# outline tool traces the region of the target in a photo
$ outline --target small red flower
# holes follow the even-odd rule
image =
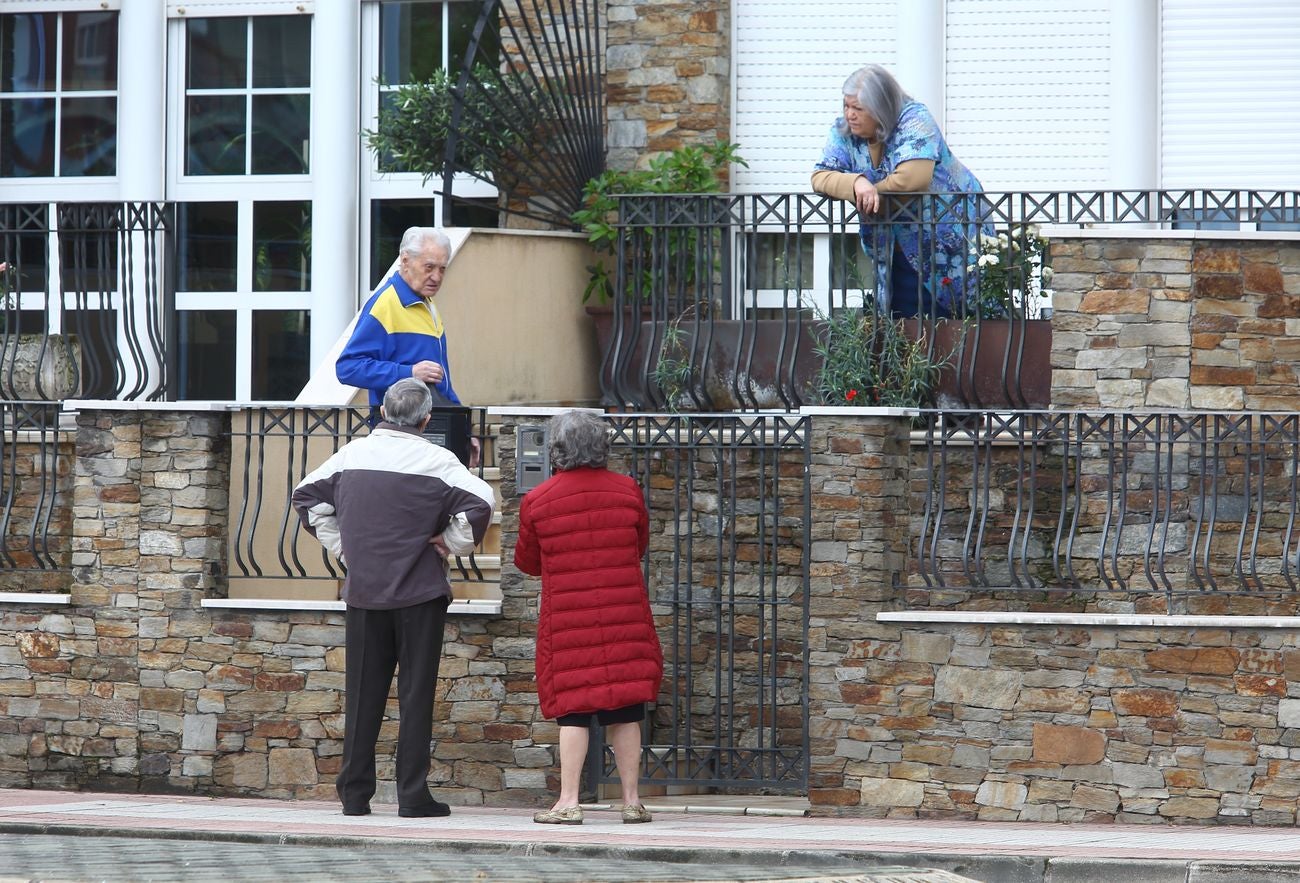
[[[953,278],[946,276],[941,279],[941,284],[945,286],[949,286],[953,284]]]
[[[855,399],[859,392],[855,389],[850,389],[845,395],[846,400],[851,402]]]

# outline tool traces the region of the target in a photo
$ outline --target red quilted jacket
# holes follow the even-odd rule
[[[640,489],[631,478],[605,469],[581,468],[559,473],[525,495],[520,508],[520,528],[513,561],[522,572],[543,577],[536,650],[536,672],[541,709],[545,718],[614,709],[656,698],[663,675],[662,652],[651,614],[640,562],[648,544],[648,518]]]

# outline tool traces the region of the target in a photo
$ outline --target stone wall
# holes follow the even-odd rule
[[[730,44],[729,3],[724,0],[611,0],[606,7],[607,35],[606,61],[608,133],[607,162],[611,168],[628,169],[645,164],[651,155],[684,146],[729,139],[730,129]]]
[[[1055,407],[1149,408],[1288,411],[1300,409],[1300,242],[1205,239],[1179,239],[1058,239],[1051,242],[1055,314],[1053,318],[1053,403]]]
[[[1300,628],[928,624],[877,620],[913,606],[893,585],[905,572],[909,536],[910,422],[905,418],[858,413],[810,417],[809,486],[812,515],[808,568],[809,798],[816,812],[866,816],[1294,825],[1300,783]],[[333,612],[228,610],[202,606],[202,599],[220,596],[229,507],[225,415],[85,410],[78,418],[71,605],[63,608],[25,604],[0,607],[0,786],[145,790],[330,799],[342,749],[343,617]],[[435,708],[432,789],[453,804],[537,805],[557,788],[556,726],[539,718],[532,661],[539,586],[507,565],[502,567],[503,615],[451,618]],[[518,531],[514,477],[516,418],[505,418],[499,438],[503,549],[507,563]],[[381,730],[379,801],[393,801],[391,752],[397,721],[390,718]],[[780,676],[797,685],[803,648],[787,642],[777,662]],[[671,494],[672,463],[661,457],[653,494]],[[701,714],[718,698],[704,691],[690,698]],[[705,684],[711,659],[691,644]],[[799,720],[778,718],[783,734],[798,736]],[[677,553],[661,547],[651,559],[660,568]],[[655,530],[667,537],[673,520],[661,514]],[[800,610],[798,591],[783,612]]]
[[[71,605],[6,604],[0,608],[0,786],[126,790],[184,790],[202,793],[331,799],[342,746],[343,616],[334,612],[222,610],[201,606],[204,598],[225,595],[221,569],[226,556],[229,473],[228,420],[225,415],[83,410],[76,437]],[[537,599],[523,587],[507,594],[502,617],[453,616],[448,623],[436,705],[431,788],[456,804],[541,803],[554,788],[556,727],[539,717],[532,679],[532,636]],[[395,699],[381,733],[379,801],[394,801],[392,751],[397,729]]]

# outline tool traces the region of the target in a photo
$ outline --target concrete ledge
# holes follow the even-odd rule
[[[34,604],[67,605],[71,604],[71,594],[0,592],[0,604]]]
[[[260,599],[202,599],[201,604],[203,608],[233,610],[302,611],[344,612],[347,608],[342,600],[328,601]],[[463,615],[500,615],[502,606],[502,601],[491,599],[453,600],[448,609],[448,614]]]
[[[1220,616],[1129,614],[1090,614],[972,611],[889,611],[876,613],[877,622],[951,624],[955,625],[980,624],[1052,625],[1106,627],[1231,628],[1261,628],[1300,629],[1300,616]]]

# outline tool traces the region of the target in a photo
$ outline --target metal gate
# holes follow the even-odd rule
[[[805,793],[808,781],[808,656],[810,515],[808,421],[795,415],[757,414],[699,415],[615,415],[609,417],[614,432],[610,466],[635,476],[644,488],[650,517],[650,541],[646,564],[647,584],[664,651],[665,673],[660,695],[643,726],[644,784]],[[591,782],[617,782],[612,750],[593,738]]]

